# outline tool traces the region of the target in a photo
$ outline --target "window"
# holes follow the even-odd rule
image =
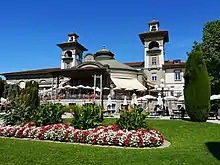
[[[157,29],[158,28],[154,25],[153,27],[152,25],[151,31],[156,31]]]
[[[69,64],[71,63],[66,63],[66,69],[69,69],[71,65]]]
[[[174,60],[173,62],[174,64],[178,64],[182,61],[180,60]]]
[[[175,79],[176,81],[180,81],[181,80],[181,76],[180,71],[175,71]]]
[[[152,49],[158,49],[159,47],[159,43],[155,41],[152,41],[149,45],[149,47],[147,48]]]
[[[65,57],[72,57],[72,52],[71,51],[67,51],[66,53],[65,51]]]
[[[152,81],[156,81],[157,80],[157,76],[154,72],[154,74],[152,74]]]
[[[152,65],[156,65],[156,62],[157,58],[156,57],[152,57]]]

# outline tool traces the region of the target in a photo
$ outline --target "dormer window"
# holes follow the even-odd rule
[[[180,60],[174,60],[173,62],[174,64],[178,64],[182,61]]]

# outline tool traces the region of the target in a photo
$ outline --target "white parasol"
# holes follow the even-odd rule
[[[135,90],[132,88],[127,88],[124,90],[129,91]]]
[[[163,98],[165,99],[164,100],[168,101],[177,100],[179,99],[173,96],[167,96]]]
[[[210,100],[220,100],[220,94],[218,95],[212,95],[210,98]]]
[[[72,88],[72,86],[68,85],[67,85],[63,88]]]
[[[71,89],[79,89],[77,87],[73,86],[72,85]]]
[[[110,93],[108,96],[108,100],[107,105],[109,105],[107,106],[112,105],[111,97]]]
[[[77,88],[84,88],[86,87],[82,85],[78,85]]]
[[[87,86],[83,88],[87,89],[93,89],[93,88],[89,86]]]
[[[124,105],[128,105],[127,100],[127,96],[124,96],[123,106]]]

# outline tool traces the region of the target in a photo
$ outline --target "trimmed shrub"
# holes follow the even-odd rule
[[[210,109],[210,92],[211,94],[210,87],[210,81],[207,70],[206,66],[203,59],[203,54],[201,48],[201,47],[196,44],[195,45],[193,49],[189,54],[188,59],[186,63],[186,68],[184,77],[185,79],[184,93],[186,110],[188,114],[192,121],[205,122],[208,118],[209,113]]]
[[[122,110],[120,113],[120,117],[117,121],[117,123],[121,129],[133,130],[137,130],[142,128],[147,129],[148,127],[147,118],[147,114],[148,113],[144,112],[143,108],[138,108],[134,107],[131,111],[126,110]]]
[[[39,84],[35,81],[30,81],[26,82],[24,91],[22,93],[22,98],[25,103],[33,109],[35,109],[39,106],[40,102],[38,94],[39,88]]]
[[[95,105],[91,104],[93,105],[87,105],[79,106],[77,105],[73,107],[74,116],[73,120],[71,124],[76,128],[83,129],[93,128],[96,127],[102,123],[104,119],[103,116],[103,107]]]
[[[39,106],[35,113],[34,119],[33,119],[36,125],[39,126],[52,124],[61,123],[63,122],[62,117],[65,111],[65,106],[61,105],[63,104],[55,103],[49,103],[47,104],[43,104]]]

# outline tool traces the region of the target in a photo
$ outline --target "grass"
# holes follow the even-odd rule
[[[163,120],[150,120],[149,125],[154,128],[159,129],[172,144],[169,148],[162,149],[142,150],[134,150],[122,149],[106,148],[92,147],[76,145],[63,144],[43,142],[27,141],[8,139],[0,139],[0,165],[46,165],[48,164],[59,165],[63,164],[68,165],[124,165],[122,164],[131,165],[144,165],[148,164],[153,165],[205,165],[220,165],[220,125],[208,123],[195,123],[187,121],[171,120],[167,121]],[[116,120],[107,119],[104,123],[114,123]]]

